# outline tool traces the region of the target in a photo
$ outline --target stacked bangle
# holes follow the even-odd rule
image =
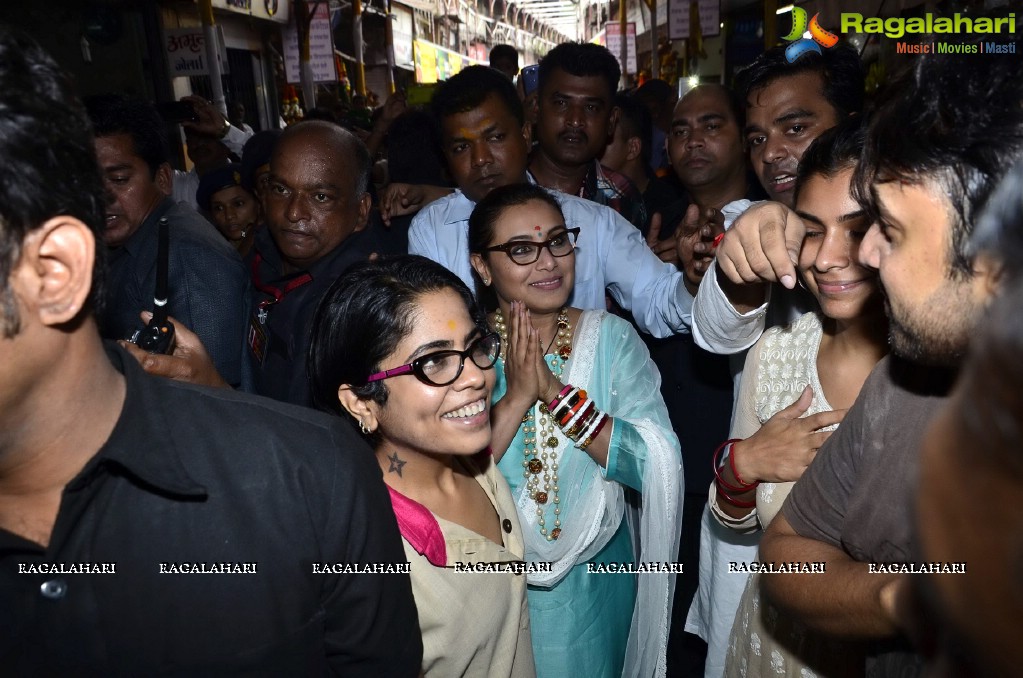
[[[759,481],[748,483],[742,480],[737,471],[734,462],[734,456],[731,452],[731,448],[734,443],[742,441],[739,439],[729,439],[720,445],[715,451],[713,458],[713,467],[716,480],[718,496],[734,506],[741,508],[752,508],[756,506],[756,501],[743,501],[733,498],[730,493],[745,493],[759,486]],[[722,465],[719,461],[721,454],[728,450],[728,463],[739,485],[733,485],[722,477],[721,470]]]
[[[556,409],[560,401],[571,392],[574,387],[571,385],[566,385],[561,391],[551,402],[548,407],[548,411],[552,411]]]
[[[588,396],[585,390],[568,385],[553,399],[548,407],[549,411],[565,435],[574,442],[579,449],[585,449],[598,435],[610,417],[596,408],[595,404]]]
[[[756,501],[742,501],[734,498],[722,489],[719,482],[717,490],[717,494],[718,498],[723,499],[730,504],[738,508],[752,508],[756,507]]]
[[[582,443],[577,443],[577,447],[582,450],[585,450],[599,434],[602,429],[610,418],[606,413],[599,412],[599,416],[584,439]]]

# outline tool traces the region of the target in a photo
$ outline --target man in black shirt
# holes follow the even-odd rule
[[[259,394],[300,405],[311,405],[306,365],[311,319],[328,285],[350,265],[383,250],[376,233],[366,228],[371,202],[368,192],[371,159],[364,144],[342,127],[325,121],[309,121],[287,128],[276,143],[270,164],[271,176],[262,197],[267,227],[259,232],[248,262],[253,282],[245,350],[247,371],[242,386]],[[224,385],[212,367],[201,342],[185,328],[179,328],[173,355],[148,355],[129,347],[147,372],[194,383]]]
[[[366,228],[371,202],[368,192],[371,159],[365,145],[347,130],[326,121],[309,121],[289,128],[279,138],[270,162],[271,178],[263,198],[267,227],[258,234],[250,263],[253,287],[253,300],[247,338],[247,353],[254,377],[254,392],[299,405],[311,405],[306,366],[312,315],[327,288],[350,264],[364,260],[380,249],[380,244]]]
[[[201,389],[147,376],[125,352],[101,342],[93,313],[102,266],[93,262],[104,223],[103,193],[88,119],[55,64],[31,41],[0,31],[0,270],[0,664],[9,675],[307,675],[418,676],[422,647],[410,583],[403,551],[384,485],[370,451],[348,428],[314,412],[224,390]]]
[[[169,314],[199,335],[223,378],[232,385],[240,384],[242,371],[241,343],[245,326],[246,270],[238,254],[206,219],[187,204],[175,202],[171,195],[172,176],[163,121],[150,103],[118,95],[102,95],[87,99],[87,108],[96,135],[95,144],[109,199],[102,239],[111,249],[108,294],[101,318],[101,333],[107,339],[126,339],[142,325],[139,314],[153,309],[158,253],[157,236],[159,219],[166,218],[169,224]]]

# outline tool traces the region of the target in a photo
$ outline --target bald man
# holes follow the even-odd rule
[[[340,126],[324,121],[308,121],[289,127],[279,138],[271,158],[269,183],[262,197],[267,228],[259,231],[248,262],[252,285],[245,348],[246,357],[243,389],[283,401],[311,407],[305,364],[310,322],[320,299],[335,278],[350,265],[380,250],[377,238],[366,229],[372,199],[367,192],[372,161],[364,143]],[[171,356],[152,356],[133,351],[147,372],[195,383],[224,385],[218,374],[210,366],[201,343],[191,333],[178,327],[177,344]]]

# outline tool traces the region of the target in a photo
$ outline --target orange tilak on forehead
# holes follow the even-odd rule
[[[458,128],[458,133],[461,138],[468,139],[473,139],[481,137],[486,133],[486,131],[495,125],[494,121],[488,118],[479,121],[473,128],[463,126]]]
[[[448,320],[447,325],[448,329],[453,330],[455,330],[457,326],[456,322],[453,320]]]

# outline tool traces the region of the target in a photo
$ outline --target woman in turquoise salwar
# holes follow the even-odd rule
[[[632,325],[603,311],[567,307],[575,279],[575,246],[587,247],[585,229],[566,224],[557,202],[545,189],[525,184],[497,188],[478,204],[470,219],[470,252],[483,297],[491,296],[491,324],[503,338],[492,420],[492,450],[517,502],[529,562],[550,563],[550,571],[528,574],[528,599],[537,672],[541,678],[663,676],[674,576],[666,572],[641,575],[606,572],[624,564],[663,563],[676,559],[681,517],[682,477],[679,446],[659,390],[660,376]]]

